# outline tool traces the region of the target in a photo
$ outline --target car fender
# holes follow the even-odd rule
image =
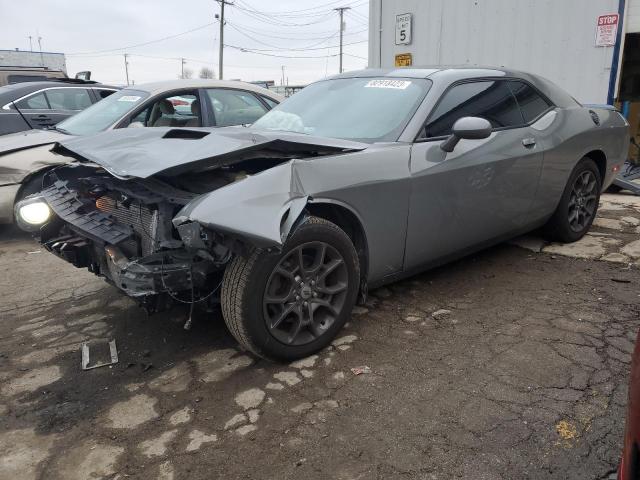
[[[196,222],[208,229],[241,238],[258,247],[281,247],[284,243],[308,202],[309,196],[303,189],[296,171],[296,164],[301,160],[292,160],[268,170],[249,176],[209,193],[201,195],[181,209],[172,221],[176,227],[187,222]]]

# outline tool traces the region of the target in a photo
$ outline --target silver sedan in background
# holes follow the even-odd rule
[[[0,224],[12,223],[14,219],[14,204],[21,199],[41,189],[43,174],[66,160],[62,157],[51,153],[50,149],[55,142],[62,141],[72,136],[85,136],[108,130],[132,127],[158,127],[162,126],[183,127],[225,126],[252,123],[284,99],[280,95],[252,84],[236,81],[204,80],[173,80],[145,84],[128,87],[110,96],[48,130],[35,130],[0,136]]]
[[[197,304],[220,304],[231,333],[247,349],[270,359],[287,360],[306,356],[325,347],[345,324],[357,299],[366,297],[367,289],[385,284],[540,227],[555,241],[574,242],[586,234],[596,214],[600,192],[609,185],[628,153],[628,126],[624,118],[614,110],[583,107],[559,87],[537,76],[503,68],[446,68],[369,70],[348,73],[311,84],[247,128],[129,129],[61,142],[53,151],[75,162],[45,177],[44,190],[17,205],[21,223],[37,232],[45,248],[79,267],[86,267],[153,311],[175,301]]]

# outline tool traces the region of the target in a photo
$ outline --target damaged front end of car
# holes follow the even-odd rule
[[[171,170],[157,167],[143,178],[119,176],[108,162],[94,163],[95,155],[80,153],[84,144],[56,146],[57,153],[74,156],[77,162],[53,170],[45,178],[43,191],[24,201],[46,205],[52,212],[38,228],[39,241],[49,251],[79,268],[87,268],[138,301],[150,312],[165,309],[175,302],[215,304],[219,302],[219,292],[225,268],[234,255],[244,255],[252,248],[272,248],[277,252],[297,222],[302,221],[308,197],[298,183],[295,171],[296,157],[301,155],[301,149],[277,153],[272,140],[262,140],[269,148],[252,148],[240,155],[227,155],[214,161],[195,163],[197,167],[184,169],[181,164]],[[316,156],[318,151],[337,152],[338,148],[322,149],[316,145],[308,155]]]
[[[149,180],[124,181],[116,179],[102,169],[82,166],[57,169],[51,176],[55,176],[50,185],[38,195],[50,207],[54,215],[39,231],[40,241],[46,249],[77,267],[84,268],[104,278],[130,296],[139,300],[150,310],[156,310],[173,297],[188,302],[204,298],[211,290],[211,286],[220,284],[222,270],[232,254],[223,237],[203,230],[194,224],[175,229],[171,221],[176,213],[197,195],[178,190],[160,182]]]

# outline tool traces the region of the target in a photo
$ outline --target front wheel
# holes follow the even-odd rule
[[[592,159],[584,157],[577,164],[570,176],[557,209],[544,228],[546,236],[551,240],[563,242],[574,242],[580,239],[586,234],[595,218],[598,208],[602,181],[598,167]]]
[[[288,239],[280,253],[272,253],[262,249],[254,249],[248,257],[238,256],[226,267],[223,282],[221,300],[223,316],[230,331],[243,347],[262,357],[277,360],[291,360],[305,357],[327,346],[346,322],[356,301],[359,283],[359,266],[358,257],[352,242],[342,229],[329,221],[316,217],[309,217]]]

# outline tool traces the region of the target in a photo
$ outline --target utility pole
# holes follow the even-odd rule
[[[282,72],[281,81],[281,85],[284,85],[285,83],[285,67],[283,64],[281,67]]]
[[[127,59],[128,58],[128,54],[125,53],[124,56],[124,64],[125,68],[126,80],[127,86],[129,86],[129,80],[128,67],[129,63]]]
[[[234,4],[226,0],[216,0],[220,5],[220,17],[219,19],[220,23],[219,46],[219,79],[223,80],[223,60],[224,38],[224,26],[225,22],[224,17],[224,12],[225,4],[230,5]]]
[[[344,23],[343,19],[344,11],[350,9],[350,7],[341,7],[333,9],[339,12],[340,24],[339,60],[339,73],[343,73],[343,41]]]
[[[41,66],[45,67],[44,66],[44,61],[43,56],[41,42],[43,37],[39,36],[39,32],[37,32],[38,36],[37,38],[39,47],[40,56]]]
[[[30,51],[33,52],[33,48],[32,39],[33,38],[30,34],[28,37],[29,38],[30,46]]]
[[[186,61],[184,58],[181,58],[181,78],[184,79],[184,68]]]

